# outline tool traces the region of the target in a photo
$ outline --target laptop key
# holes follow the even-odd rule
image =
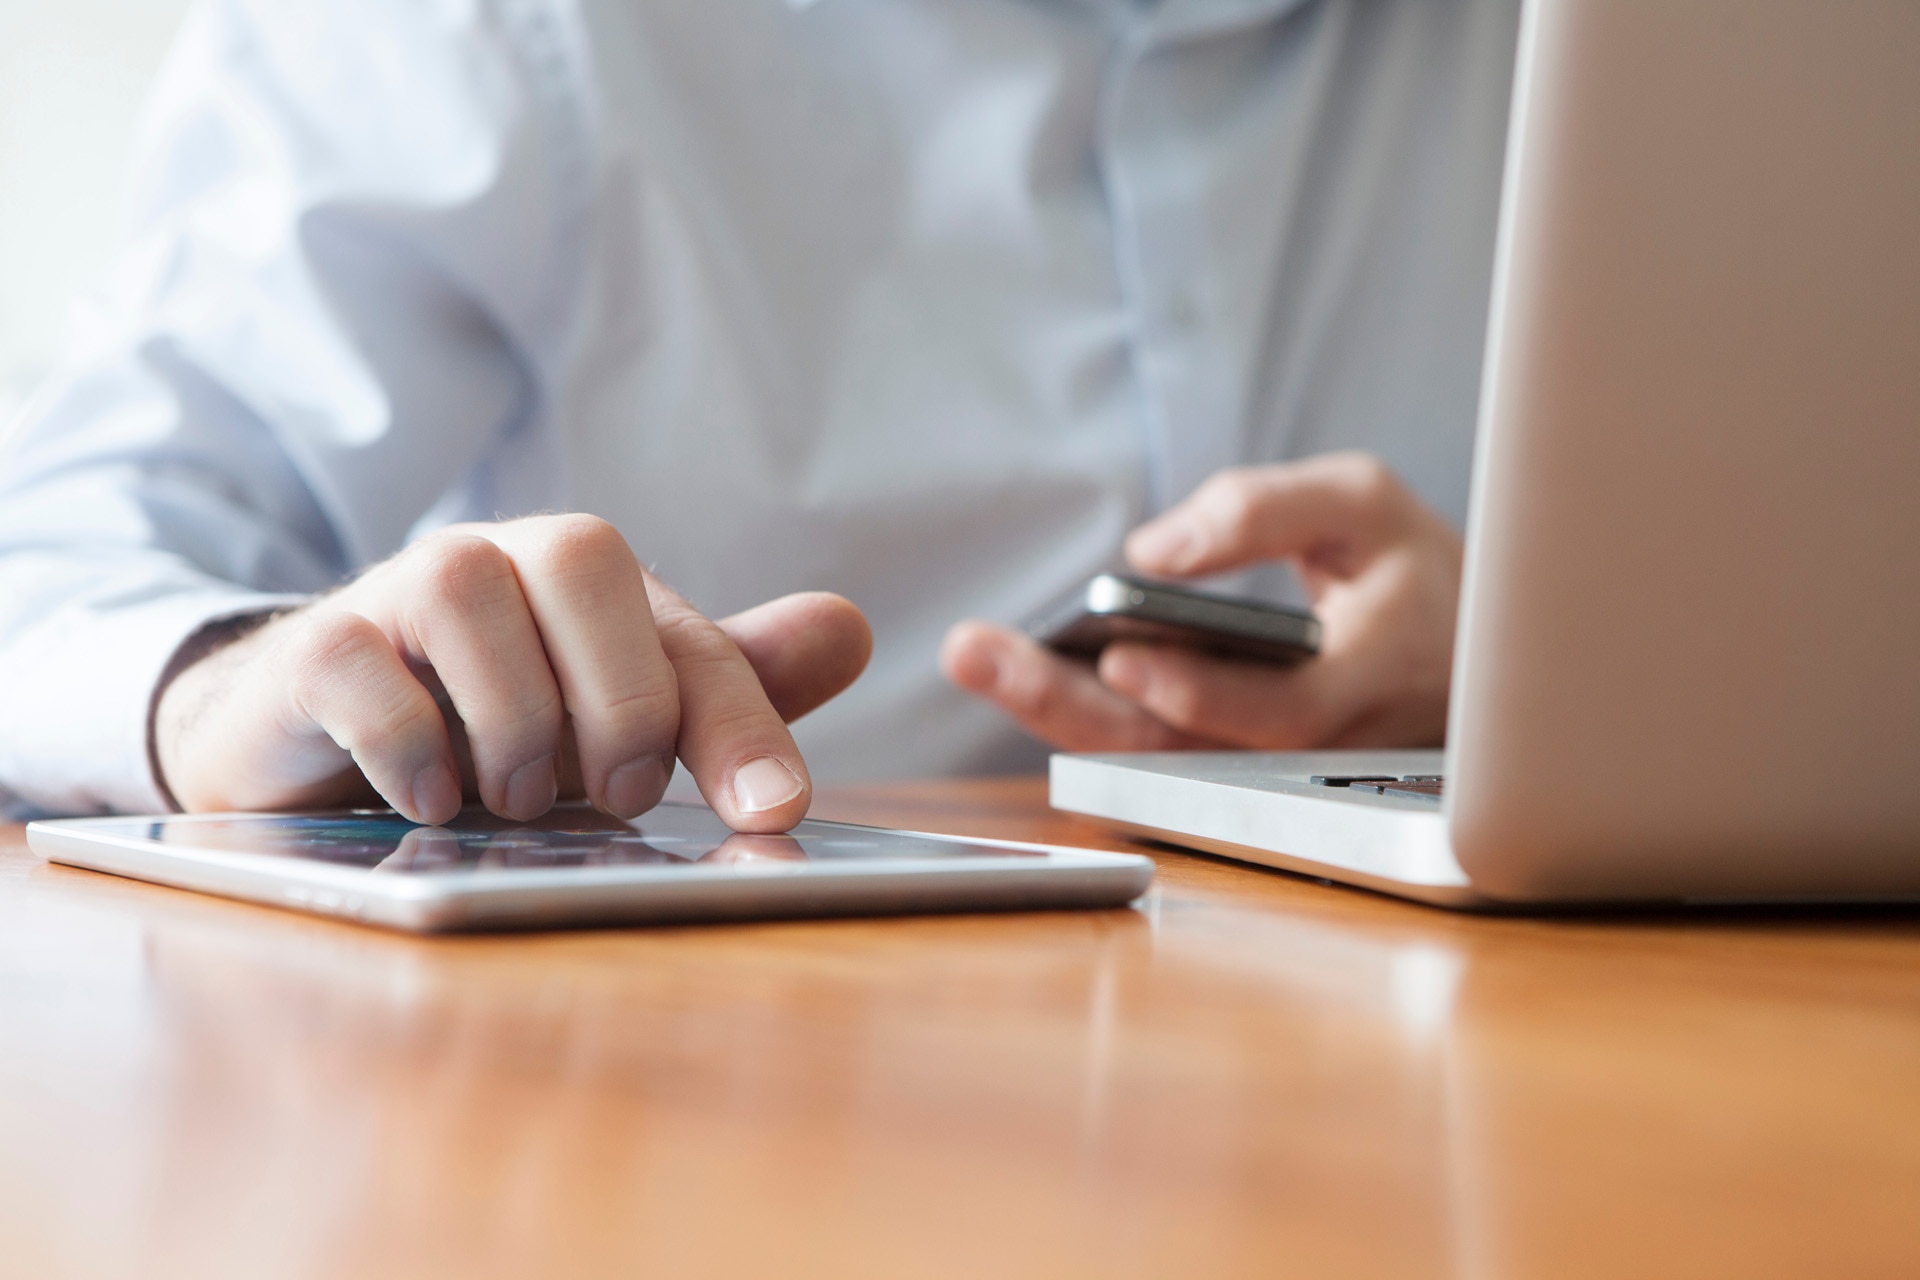
[[[1442,799],[1442,787],[1437,783],[1420,783],[1400,782],[1381,786],[1378,793],[1387,796],[1427,800],[1437,802]]]
[[[1400,782],[1397,777],[1382,775],[1313,775],[1309,777],[1310,784],[1333,787],[1349,787],[1359,784],[1386,784]]]

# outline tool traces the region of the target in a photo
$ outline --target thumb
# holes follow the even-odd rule
[[[851,685],[865,667],[873,647],[870,627],[861,611],[845,598],[826,592],[807,592],[782,597],[720,620],[718,624],[750,663],[777,714],[790,723],[818,707]]]
[[[1264,561],[1295,559],[1336,577],[1350,576],[1407,528],[1418,502],[1382,461],[1364,453],[1325,454],[1297,462],[1226,469],[1208,478],[1188,498],[1136,530],[1126,539],[1125,552],[1129,563],[1140,572],[1167,577],[1190,577],[1233,570]]]

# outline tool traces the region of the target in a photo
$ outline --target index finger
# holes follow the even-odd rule
[[[677,678],[681,712],[678,751],[707,802],[735,831],[769,834],[787,831],[804,816],[811,803],[811,780],[797,746],[748,659],[719,626],[699,613],[675,592],[649,575],[660,642]]]

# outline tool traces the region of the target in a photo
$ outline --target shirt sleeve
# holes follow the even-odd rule
[[[375,0],[217,0],[194,9],[164,72],[139,143],[130,238],[111,277],[80,324],[70,356],[0,439],[0,806],[14,813],[157,809],[164,801],[148,760],[148,725],[156,682],[181,644],[211,621],[299,601],[389,553],[504,440],[533,426],[566,335],[584,207],[584,63],[557,6],[396,5]]]

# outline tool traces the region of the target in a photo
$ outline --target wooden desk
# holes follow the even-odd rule
[[[13,828],[0,832],[0,1274],[7,1277],[703,1275],[944,1276],[1920,1276],[1920,914],[1795,914],[1543,920],[1465,918],[1206,858],[1163,853],[1157,890],[1135,911],[419,940],[36,864]],[[819,815],[1124,848],[1097,828],[1048,814],[1037,781],[844,790],[822,798]]]

